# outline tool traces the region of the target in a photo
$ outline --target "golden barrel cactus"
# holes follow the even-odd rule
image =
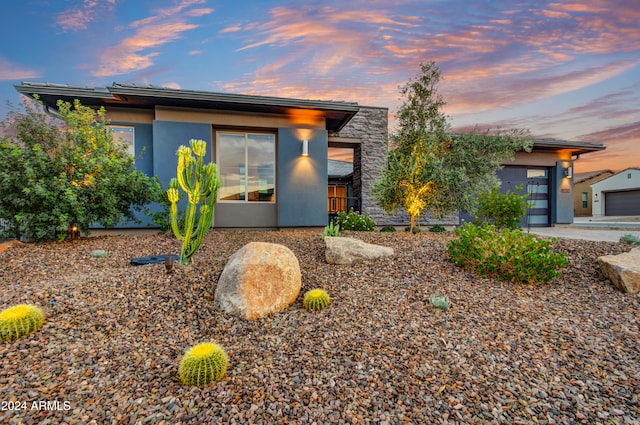
[[[29,334],[37,330],[43,325],[44,319],[44,313],[39,307],[29,304],[20,304],[8,308],[0,312],[0,340],[7,341],[12,341]]]
[[[195,386],[205,386],[211,382],[222,379],[226,373],[229,361],[226,353],[221,346],[213,342],[204,342],[189,348],[182,358],[179,367],[179,373],[180,379],[183,384]]]

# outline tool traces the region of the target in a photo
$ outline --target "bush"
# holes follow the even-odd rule
[[[342,212],[338,213],[337,217],[335,221],[341,230],[354,231],[374,231],[375,227],[374,221],[366,214],[362,215],[354,211],[352,207],[348,213]]]
[[[447,231],[446,228],[440,225],[435,225],[427,229],[431,232],[437,232],[435,233],[445,232]]]
[[[421,232],[423,230],[419,227],[414,227],[413,230],[413,234],[416,234]],[[410,226],[406,226],[404,230],[406,232],[410,232],[412,231]]]
[[[466,223],[455,231],[458,238],[448,242],[448,252],[452,261],[456,264],[474,272],[495,277],[504,281],[532,283],[541,282],[547,282],[560,275],[559,270],[570,264],[562,253],[554,253],[551,248],[555,240],[539,239],[533,235],[523,233],[517,229],[509,229],[497,230],[495,226],[486,224],[480,226]]]
[[[382,227],[380,230],[380,232],[396,232],[396,228],[394,226],[390,226],[389,225]]]
[[[135,220],[135,211],[142,211],[144,206],[151,201],[158,180],[134,169],[135,159],[128,153],[124,145],[115,140],[109,128],[104,109],[96,111],[77,102],[72,105],[66,102],[58,102],[59,113],[64,122],[54,122],[44,114],[32,108],[24,112],[13,112],[10,116],[16,127],[17,136],[4,138],[0,142],[0,201],[0,217],[15,238],[26,240],[64,239],[71,231],[79,230],[86,233],[91,225],[99,224],[109,228],[124,219]]]
[[[620,242],[631,244],[633,244],[640,245],[640,236],[629,234],[627,234],[620,237]]]
[[[509,191],[503,194],[499,192],[499,189],[496,185],[492,190],[481,193],[478,199],[478,210],[477,214],[480,221],[495,225],[498,228],[505,228],[514,229],[518,228],[518,224],[526,212],[528,194],[517,195],[522,190],[522,186],[517,186],[515,192]]]

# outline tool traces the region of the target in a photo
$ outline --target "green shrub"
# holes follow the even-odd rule
[[[620,242],[631,244],[635,244],[640,245],[640,236],[629,234],[627,234],[620,237]]]
[[[458,237],[448,243],[448,253],[454,263],[467,269],[481,274],[493,276],[504,281],[533,283],[538,282],[547,282],[560,275],[558,270],[564,268],[569,264],[563,253],[554,253],[551,248],[555,240],[538,239],[535,235],[525,234],[517,229],[509,229],[497,230],[495,226],[486,224],[480,226],[467,223],[454,231]]]
[[[135,160],[109,129],[105,109],[96,110],[82,105],[77,100],[72,104],[60,101],[57,105],[62,122],[54,121],[33,107],[24,112],[12,111],[11,118],[16,124],[16,135],[0,139],[0,218],[15,238],[29,241],[65,239],[74,227],[86,234],[91,226],[98,224],[108,227],[114,226],[122,220],[137,220],[135,211],[143,211],[152,200],[152,194],[159,183],[157,178],[148,176],[134,167]]]
[[[414,227],[413,232],[414,234],[419,233],[422,231],[421,227]],[[411,232],[411,228],[412,227],[408,226],[404,228],[405,232]]]
[[[375,227],[374,221],[366,214],[362,215],[354,211],[352,207],[348,213],[342,212],[338,213],[336,220],[336,224],[338,224],[341,230],[354,231],[374,231]]]
[[[528,194],[521,195],[517,194],[522,190],[522,186],[517,186],[515,192],[509,191],[503,194],[500,192],[498,187],[494,187],[492,190],[481,193],[478,198],[478,209],[477,216],[480,221],[495,225],[498,229],[503,228],[516,229],[519,223],[526,212]]]
[[[327,307],[331,302],[331,300],[328,294],[325,290],[318,288],[309,291],[305,293],[303,300],[303,305],[307,310],[312,311],[319,311]]]
[[[446,228],[440,225],[433,225],[435,226],[431,226],[428,230],[431,232],[437,232],[437,233],[441,232],[445,232],[447,231]]]
[[[213,342],[205,342],[189,348],[181,360],[179,367],[179,376],[182,383],[187,385],[198,386],[204,386],[215,380],[220,380],[225,374],[229,363],[227,354],[221,346]]]
[[[8,308],[0,312],[0,340],[5,341],[12,341],[35,331],[41,327],[44,321],[44,314],[40,308],[34,305],[26,304],[20,304]]]
[[[447,296],[441,295],[437,294],[439,295],[433,295],[430,297],[430,301],[433,306],[439,309],[446,311],[448,310],[450,306],[450,302]]]
[[[380,230],[380,232],[396,232],[396,228],[394,226],[390,226],[389,225],[382,227]]]
[[[339,225],[336,225],[332,220],[324,229],[323,236],[322,234],[323,239],[326,237],[339,237],[340,235],[340,229]]]

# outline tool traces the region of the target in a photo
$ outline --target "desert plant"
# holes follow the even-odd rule
[[[633,244],[640,245],[640,236],[635,235],[631,234],[626,234],[620,237],[620,242],[631,244]]]
[[[94,258],[103,258],[108,256],[108,252],[104,250],[94,250],[91,252],[91,256]]]
[[[37,330],[41,327],[44,321],[44,313],[39,307],[29,304],[20,304],[8,308],[0,312],[0,340],[5,341],[12,341]]]
[[[534,283],[539,282],[547,282],[560,275],[559,270],[565,267],[569,264],[563,253],[556,253],[552,251],[552,245],[556,242],[555,238],[550,240],[540,239],[534,235],[524,233],[518,229],[507,229],[497,230],[495,226],[484,223],[482,226],[466,223],[455,231],[458,238],[448,242],[448,252],[452,261],[456,264],[478,273],[493,276],[503,281]]]
[[[310,311],[319,311],[327,307],[331,303],[331,299],[326,291],[320,288],[316,288],[306,292],[303,299],[303,304],[305,308]]]
[[[497,185],[493,189],[482,192],[478,198],[478,210],[477,214],[480,221],[489,223],[494,225],[498,228],[505,228],[514,229],[518,228],[518,224],[522,219],[526,212],[528,194],[518,194],[522,189],[522,185],[515,187],[515,191],[509,191],[501,194]]]
[[[182,358],[179,367],[179,376],[182,383],[187,385],[198,386],[203,386],[208,384],[213,381],[220,380],[225,374],[227,370],[229,361],[225,350],[219,345],[213,342],[203,342],[188,349]]]
[[[433,225],[435,226],[431,226],[428,230],[431,232],[439,233],[441,232],[445,232],[447,231],[446,228],[440,225]]]
[[[433,306],[439,309],[446,311],[448,310],[450,306],[450,302],[447,296],[438,294],[437,295],[433,295],[430,297],[430,301]]]
[[[217,172],[217,168],[215,163],[204,164],[204,159],[206,152],[206,141],[191,139],[190,148],[184,145],[180,146],[177,152],[178,159],[177,178],[171,179],[167,193],[168,200],[171,204],[171,225],[173,233],[182,243],[180,258],[181,264],[190,264],[193,256],[201,244],[204,236],[210,228],[213,221],[215,204],[220,182]],[[184,226],[182,231],[178,222],[178,202],[180,198],[178,188],[182,189],[188,196],[187,205],[184,217]],[[196,208],[201,201],[199,215],[196,228]]]
[[[326,237],[339,237],[340,235],[340,229],[339,225],[336,225],[332,220],[324,229],[323,236],[323,240],[325,236]]]
[[[396,232],[396,228],[393,226],[388,225],[383,227],[380,230],[380,232]]]
[[[375,228],[375,223],[369,215],[356,212],[351,208],[348,213],[346,212],[340,212],[335,219],[336,223],[340,228],[340,230],[355,231],[373,231]]]
[[[417,226],[414,226],[412,231],[412,227],[410,226],[408,226],[404,228],[405,232],[411,232],[414,234],[420,233],[422,231],[421,227]]]

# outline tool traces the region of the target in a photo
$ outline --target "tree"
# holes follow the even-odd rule
[[[374,186],[373,193],[386,213],[395,213],[401,206],[411,215],[411,231],[415,230],[416,220],[425,211],[439,217],[458,211],[472,212],[476,205],[474,200],[479,192],[499,184],[495,173],[506,159],[512,159],[517,151],[530,151],[532,143],[527,137],[529,133],[525,130],[492,133],[474,131],[468,134],[452,135],[445,115],[440,109],[446,104],[436,90],[440,77],[440,70],[434,62],[421,65],[421,74],[399,89],[404,100],[398,112],[398,128],[390,137],[395,148],[388,153],[387,166]]]
[[[32,107],[23,112],[11,112],[18,131],[15,138],[4,137],[0,143],[0,161],[3,165],[0,174],[0,218],[6,221],[14,237],[30,240],[63,239],[71,229],[88,232],[90,226],[98,223],[106,227],[113,226],[123,219],[134,220],[136,212],[153,200],[152,194],[157,193],[159,182],[134,168],[134,158],[128,154],[124,145],[114,140],[108,125],[104,108],[97,111],[82,105],[77,100],[73,103],[58,101],[57,106],[60,120],[54,120]]]

